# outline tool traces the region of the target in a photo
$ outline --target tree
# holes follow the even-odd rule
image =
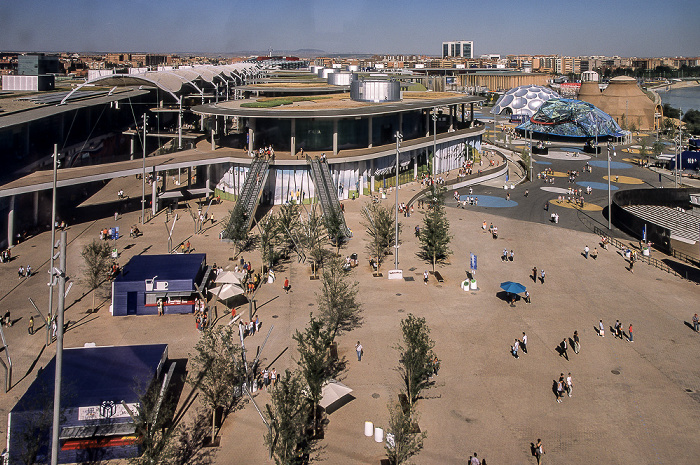
[[[437,367],[435,361],[436,357],[432,349],[436,343],[430,337],[430,330],[424,317],[419,318],[410,313],[407,318],[401,321],[402,342],[395,346],[400,354],[399,366],[397,370],[403,378],[405,391],[408,401],[411,406],[420,398],[421,392],[430,387],[435,383],[430,379]]]
[[[448,255],[452,253],[448,246],[452,237],[449,233],[449,225],[444,208],[444,197],[445,189],[434,184],[431,188],[428,194],[430,209],[425,215],[423,221],[423,227],[420,233],[421,251],[419,254],[423,259],[431,261],[433,272],[435,271],[435,266],[438,261],[442,261],[446,259]]]
[[[371,256],[376,256],[378,261],[388,254],[391,249],[395,246],[395,227],[396,223],[393,208],[387,207],[380,204],[368,203],[361,211],[363,219],[362,225],[366,227],[369,240],[366,246],[367,250]],[[399,233],[401,233],[402,226],[399,222]]]
[[[331,211],[324,215],[324,223],[328,236],[336,247],[336,256],[339,255],[339,249],[346,239],[343,228],[343,221],[342,213],[338,212],[334,209],[331,209]]]
[[[318,264],[322,264],[328,252],[324,249],[324,245],[328,239],[327,233],[322,218],[317,211],[317,204],[313,204],[305,220],[300,221],[300,229],[303,245],[312,260],[312,266],[315,278],[317,275]]]
[[[164,392],[161,398],[160,383],[154,382],[144,389],[137,385],[136,390],[139,394],[140,401],[136,410],[131,412],[134,416],[134,421],[136,429],[135,433],[141,438],[141,448],[142,452],[140,456],[129,459],[130,465],[142,465],[171,464],[171,441],[174,430],[168,428],[171,418],[176,406],[177,402],[168,392]]]
[[[313,413],[314,433],[317,429],[317,406],[321,399],[323,383],[329,378],[331,360],[330,355],[330,346],[332,341],[329,329],[319,320],[315,319],[311,313],[309,323],[303,333],[297,330],[293,336],[298,345],[299,360],[297,362],[302,376],[308,387],[308,397],[312,407]]]
[[[272,389],[270,393],[271,404],[266,404],[267,415],[272,429],[264,435],[265,445],[270,446],[276,465],[290,465],[302,463],[305,456],[310,450],[309,444],[305,437],[306,421],[308,417],[308,403],[305,398],[304,393],[305,386],[298,372],[292,372],[287,369],[285,373]]]
[[[289,257],[289,253],[297,249],[298,240],[296,239],[300,226],[300,206],[296,203],[291,203],[291,202],[281,206],[278,219],[278,227],[279,233],[282,238],[282,247],[285,257]]]
[[[81,255],[84,260],[84,281],[93,292],[93,296],[92,309],[95,310],[95,294],[101,289],[103,285],[108,279],[110,272],[110,265],[111,259],[109,242],[94,240],[90,243],[86,244],[81,251]]]
[[[234,257],[237,257],[237,250],[242,247],[243,244],[249,240],[248,219],[244,207],[237,202],[233,209],[229,212],[229,216],[226,222],[222,235],[223,238],[233,241],[234,245]]]
[[[642,138],[640,142],[640,148],[639,152],[642,163],[643,165],[646,161],[647,156],[648,158],[648,147],[646,138]]]
[[[280,234],[277,216],[272,212],[271,212],[258,222],[257,226],[259,231],[260,244],[260,252],[264,263],[268,265],[270,269],[272,269],[277,259],[278,255],[274,248],[279,244]]]
[[[386,431],[387,435],[387,440],[385,446],[387,456],[391,465],[400,465],[406,463],[409,458],[419,453],[423,446],[423,441],[427,436],[427,432],[417,432],[414,426],[416,419],[411,408],[404,409],[398,401],[388,403],[389,417],[389,423]]]
[[[361,315],[362,309],[361,305],[357,300],[358,286],[357,282],[350,283],[343,267],[342,261],[335,256],[324,269],[322,276],[322,286],[321,293],[317,295],[317,301],[320,318],[328,329],[332,340],[343,332],[349,331],[361,325],[363,320]]]
[[[682,120],[686,125],[686,131],[691,134],[700,134],[700,111],[693,109],[691,109],[684,113]]]
[[[211,441],[215,440],[215,414],[217,407],[230,408],[239,398],[239,388],[245,378],[245,371],[241,359],[241,348],[234,343],[238,337],[231,325],[213,327],[202,331],[200,338],[195,347],[195,355],[190,354],[193,369],[187,380],[195,389],[199,388],[205,403],[212,411],[212,430]]]

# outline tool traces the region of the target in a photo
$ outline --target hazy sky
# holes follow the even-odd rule
[[[0,0],[0,50],[37,51],[79,51],[214,52],[228,53],[249,50],[291,50],[311,48],[340,53],[415,54],[440,55],[442,40],[474,40],[475,55],[522,53],[531,54],[653,56],[700,56],[700,0],[668,0],[659,2],[648,0],[527,1],[504,0],[479,1],[435,0],[247,0],[169,0]]]

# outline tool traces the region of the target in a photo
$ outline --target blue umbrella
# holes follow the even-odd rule
[[[514,294],[518,294],[526,291],[526,287],[525,286],[521,284],[516,282],[507,281],[502,283],[501,283],[500,287],[505,291]]]

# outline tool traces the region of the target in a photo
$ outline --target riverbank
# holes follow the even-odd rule
[[[665,89],[671,90],[687,88],[700,86],[700,80],[689,80],[687,81],[675,81],[670,84],[662,84],[651,87],[648,87],[648,90],[652,90]]]

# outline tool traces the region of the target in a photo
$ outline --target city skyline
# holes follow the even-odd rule
[[[552,7],[544,2],[525,4],[504,0],[478,5],[469,5],[451,0],[439,0],[430,4],[411,0],[400,2],[393,0],[377,3],[362,0],[343,2],[307,0],[274,2],[274,7],[261,8],[257,4],[211,0],[194,4],[176,0],[167,3],[167,7],[143,0],[117,0],[109,2],[31,0],[23,3],[11,2],[0,5],[0,49],[8,51],[136,52],[159,53],[187,52],[225,54],[248,51],[318,49],[330,54],[399,54],[440,55],[442,41],[474,40],[474,57],[485,54],[554,54],[572,56],[606,55],[647,57],[699,55],[700,32],[692,23],[700,10],[700,3],[673,0],[656,10],[650,1],[605,2],[597,0],[584,4],[569,2]]]

